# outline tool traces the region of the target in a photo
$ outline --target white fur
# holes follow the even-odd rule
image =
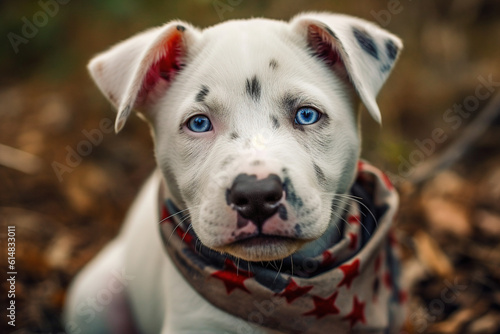
[[[335,194],[346,194],[353,181],[360,152],[360,137],[357,125],[357,104],[360,99],[374,119],[380,122],[380,112],[375,100],[394,63],[385,52],[384,43],[390,39],[400,51],[402,44],[398,38],[368,22],[347,16],[322,13],[310,13],[297,16],[289,22],[260,19],[229,21],[201,31],[184,22],[175,21],[132,37],[97,56],[90,62],[89,69],[99,88],[118,110],[116,130],[122,129],[131,109],[137,109],[148,120],[154,136],[156,156],[161,173],[155,173],[145,185],[128,215],[121,234],[77,277],[70,292],[66,310],[68,332],[110,332],[109,319],[113,317],[113,301],[90,320],[89,311],[83,312],[87,296],[97,296],[109,281],[113,270],[122,270],[133,277],[122,292],[116,294],[116,300],[127,298],[138,329],[144,333],[276,333],[271,330],[251,325],[212,306],[199,295],[185,282],[164,251],[158,228],[158,187],[162,179],[167,182],[167,195],[182,209],[189,209],[193,229],[206,246],[252,260],[283,258],[322,237],[327,229],[335,225],[343,207],[331,208]],[[236,226],[236,212],[226,204],[225,192],[240,173],[256,174],[259,179],[274,174],[291,179],[296,193],[302,200],[304,206],[296,207],[283,198],[289,220],[273,217],[273,223],[265,224],[262,231],[297,238],[297,243],[247,249],[227,246],[240,231]],[[164,47],[176,38],[180,43],[176,47],[185,65],[171,80],[160,80],[152,86],[144,86],[145,77],[152,65],[173,50]],[[329,67],[321,60],[311,55],[308,30],[313,25],[339,52],[345,68]],[[314,106],[324,114],[323,119],[300,132],[282,106],[285,95],[297,98],[297,105]],[[352,25],[369,32],[379,52],[379,60],[366,53],[352,35]],[[192,134],[183,124],[195,114],[205,114],[212,120],[213,132]],[[255,76],[261,85],[259,99],[253,99],[245,92],[245,81]],[[204,103],[195,102],[195,97],[202,86],[210,87]],[[314,164],[322,170],[325,179],[319,181]],[[324,27],[331,29],[336,37],[326,34]],[[276,69],[269,66],[271,58],[277,65]],[[274,126],[273,117],[280,123],[279,127]],[[342,78],[342,70],[349,76]]]

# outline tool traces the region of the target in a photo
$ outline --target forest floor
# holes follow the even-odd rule
[[[147,127],[137,119],[132,120],[120,136],[114,136],[105,125],[112,113],[102,117],[105,101],[95,107],[86,97],[89,92],[69,87],[59,94],[50,95],[37,91],[36,85],[14,87],[0,92],[0,143],[34,154],[15,158],[11,168],[0,166],[1,191],[0,196],[0,234],[3,246],[8,226],[16,226],[15,271],[16,333],[54,333],[63,331],[60,316],[67,288],[74,275],[117,233],[126,211],[143,181],[154,168],[152,146]],[[404,284],[408,287],[408,318],[405,333],[500,333],[500,144],[500,121],[498,117],[458,162],[418,184],[403,179],[395,181],[401,197],[401,206],[396,229],[401,245]],[[76,149],[85,138],[84,130],[100,129],[103,141],[95,143],[87,156],[69,166],[66,155],[69,149]],[[0,328],[0,333],[15,332],[3,319]],[[4,306],[10,301],[3,291],[0,299]],[[55,162],[65,165],[67,169],[54,168]],[[9,288],[4,279],[1,290]],[[67,116],[70,108],[74,116]]]

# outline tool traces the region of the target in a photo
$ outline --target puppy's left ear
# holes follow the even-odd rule
[[[88,65],[89,72],[99,88],[118,111],[115,123],[115,131],[119,132],[123,127],[128,117],[133,109],[144,112],[148,112],[151,106],[165,93],[189,59],[190,54],[193,44],[198,40],[200,32],[189,24],[181,21],[173,21],[160,27],[154,28],[138,34],[112,47],[108,50],[94,57]]]
[[[324,13],[306,13],[294,17],[291,21],[292,29],[305,39],[308,47],[312,50],[313,54],[321,60],[341,77],[345,77],[349,79],[357,92],[361,100],[371,115],[377,122],[381,124],[381,114],[375,98],[392,69],[402,48],[402,43],[399,38],[374,24],[364,20],[350,16]]]

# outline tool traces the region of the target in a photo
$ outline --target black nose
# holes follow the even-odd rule
[[[268,218],[277,212],[279,204],[283,194],[283,188],[281,179],[277,175],[273,174],[264,179],[258,180],[255,175],[239,174],[234,181],[227,194],[227,198],[228,204],[233,204],[238,212],[245,218],[250,220],[259,226]]]

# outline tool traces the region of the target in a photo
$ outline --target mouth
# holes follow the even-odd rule
[[[219,250],[247,261],[269,261],[282,259],[291,255],[306,243],[306,241],[300,239],[282,236],[258,234],[258,235],[235,241],[220,248]]]
[[[283,236],[265,235],[259,234],[259,235],[252,237],[247,238],[233,242],[231,245],[235,246],[244,247],[266,247],[280,245],[287,242],[292,242],[297,241],[297,239]]]

